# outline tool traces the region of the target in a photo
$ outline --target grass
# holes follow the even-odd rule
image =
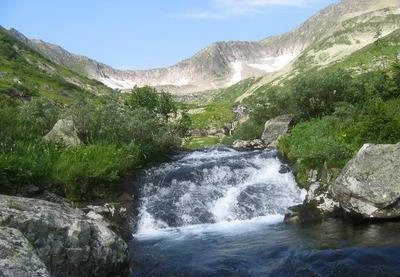
[[[55,64],[8,34],[5,30],[0,28],[0,89],[15,89],[24,96],[39,95],[52,99],[65,104],[69,104],[73,101],[76,101],[84,97],[94,97],[100,94],[112,94],[113,91],[99,82],[87,78]]]
[[[139,151],[131,155],[116,145],[109,144],[107,145],[84,145],[77,148],[67,150],[62,152],[56,162],[53,168],[53,174],[52,178],[57,184],[62,184],[64,192],[72,201],[78,201],[82,199],[96,197],[94,198],[104,197],[112,191],[118,191],[117,184],[122,174],[128,169],[134,167],[135,163],[139,158]]]
[[[224,137],[222,136],[210,136],[206,137],[194,137],[190,138],[187,142],[184,143],[183,147],[184,149],[193,150],[199,149],[207,147],[215,146],[221,143]]]
[[[382,67],[382,65],[389,65],[398,59],[400,43],[400,30],[398,30],[385,37],[378,40],[374,43],[359,50],[355,52],[351,55],[340,61],[332,66],[332,67],[354,69],[358,71],[368,71],[377,69]]]
[[[193,129],[206,129],[211,127],[218,128],[222,128],[225,124],[230,123],[234,120],[234,114],[232,110],[235,103],[236,99],[244,93],[249,87],[258,80],[251,78],[242,81],[228,88],[218,90],[213,98],[209,102],[209,104],[202,105],[198,105],[194,108],[204,108],[204,112],[190,115]]]

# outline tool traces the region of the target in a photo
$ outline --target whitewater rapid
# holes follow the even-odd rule
[[[189,234],[197,234],[213,232],[244,232],[266,224],[274,224],[282,222],[288,207],[302,203],[307,192],[298,188],[293,175],[279,159],[276,151],[238,151],[224,147],[207,149],[177,156],[171,161],[145,171],[140,179],[140,204],[136,230],[134,237],[138,239],[152,238],[156,236],[173,236]]]

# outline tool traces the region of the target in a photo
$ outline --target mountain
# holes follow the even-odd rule
[[[67,68],[52,61],[33,49],[27,45],[30,41],[18,33],[10,34],[10,32],[0,26],[0,92],[1,96],[12,97],[29,98],[35,95],[41,95],[62,103],[70,103],[75,100],[85,97],[94,97],[98,95],[110,94],[114,91],[98,81],[83,76]],[[16,38],[16,34],[21,36]]]
[[[182,94],[228,87],[246,78],[265,76],[260,84],[268,82],[291,71],[300,71],[306,67],[323,66],[340,59],[385,36],[399,28],[400,24],[400,0],[343,0],[337,4],[331,5],[324,9],[292,31],[279,36],[270,37],[260,41],[250,42],[242,41],[216,42],[189,58],[169,67],[149,70],[118,70],[104,64],[83,56],[72,54],[60,47],[40,40],[29,40],[15,30],[9,32],[56,63],[86,76],[102,82],[111,88],[122,89],[129,89],[136,85],[140,86],[149,85],[166,89],[177,94]]]

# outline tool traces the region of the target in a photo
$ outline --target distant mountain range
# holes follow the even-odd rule
[[[259,86],[280,76],[313,67],[321,67],[338,60],[370,44],[380,38],[387,35],[400,28],[400,0],[343,0],[339,3],[325,8],[292,31],[279,36],[270,37],[260,41],[252,42],[241,41],[217,42],[200,51],[195,55],[172,66],[164,68],[145,70],[119,70],[84,56],[73,54],[59,46],[41,40],[29,39],[14,29],[8,30],[8,33],[55,63],[90,78],[97,80],[114,89],[126,90],[136,86],[148,85],[168,90],[176,94],[188,94],[196,92],[228,87],[240,81],[250,77],[262,77]]]

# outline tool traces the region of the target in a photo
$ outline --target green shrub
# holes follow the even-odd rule
[[[279,145],[280,151],[286,155],[291,161],[295,162],[298,174],[298,180],[303,186],[307,186],[307,170],[312,169],[317,169],[321,170],[324,165],[328,167],[343,167],[348,160],[352,157],[353,152],[348,145],[340,141],[337,135],[339,127],[335,119],[331,117],[325,117],[321,119],[313,119],[306,122],[300,123],[293,128],[289,135],[280,140]]]
[[[135,87],[126,97],[125,104],[132,109],[144,108],[153,113],[159,114],[166,120],[168,120],[170,116],[176,116],[177,109],[177,105],[173,100],[171,95],[163,91],[159,92],[154,88],[147,86],[143,87]]]

